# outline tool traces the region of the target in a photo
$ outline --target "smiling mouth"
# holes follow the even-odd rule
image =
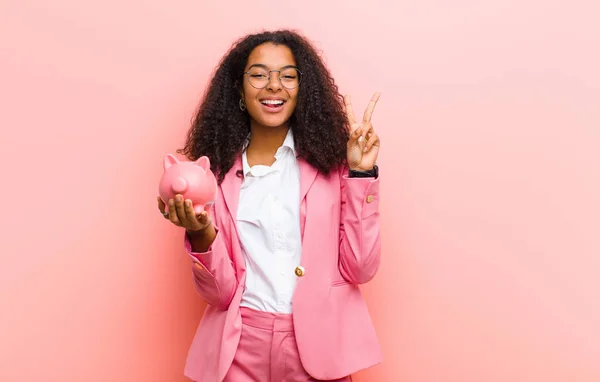
[[[260,103],[268,107],[273,108],[281,107],[285,102],[284,100],[261,100]]]

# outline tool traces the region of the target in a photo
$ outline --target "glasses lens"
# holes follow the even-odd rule
[[[269,81],[269,72],[262,68],[255,68],[257,67],[249,69],[248,78],[251,85],[256,88],[261,88],[266,87]]]
[[[249,70],[248,75],[248,79],[250,83],[253,87],[261,89],[267,86],[269,82],[269,71],[263,68],[254,67]],[[289,89],[293,89],[299,86],[301,78],[301,74],[297,69],[293,68],[286,68],[279,73],[279,78],[282,86]],[[277,75],[277,72],[273,72],[272,75]]]
[[[283,70],[280,74],[280,80],[283,86],[289,89],[292,89],[298,87],[300,80],[300,73],[297,69],[293,68],[288,68]]]

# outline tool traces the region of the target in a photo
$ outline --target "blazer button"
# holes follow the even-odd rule
[[[303,277],[305,274],[305,269],[301,266],[297,266],[295,269],[295,275],[299,277]]]
[[[373,195],[369,195],[368,197],[367,195],[366,201],[367,203],[371,203],[373,200]]]

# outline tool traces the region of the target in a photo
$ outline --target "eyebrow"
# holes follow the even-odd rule
[[[263,64],[261,64],[257,63],[259,64],[254,64],[247,68],[249,69],[246,70],[249,70],[254,67],[259,67],[263,68],[267,70],[270,70],[268,66]],[[298,68],[296,65],[286,65],[282,67],[277,70],[281,70],[291,68],[299,69]]]

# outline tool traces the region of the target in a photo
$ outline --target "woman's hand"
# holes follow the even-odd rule
[[[200,215],[196,215],[191,201],[189,200],[184,201],[182,195],[176,194],[174,199],[169,199],[169,213],[165,212],[165,204],[160,197],[157,197],[158,207],[163,216],[177,226],[185,228],[190,233],[199,233],[212,224],[212,219],[208,213],[208,205]]]
[[[372,169],[376,163],[378,155],[380,144],[379,138],[375,132],[371,122],[371,118],[376,105],[380,97],[380,93],[375,93],[371,99],[363,117],[363,121],[357,122],[354,116],[350,98],[347,94],[344,98],[345,109],[350,128],[350,137],[347,144],[347,161],[350,169],[360,171],[368,171]]]

